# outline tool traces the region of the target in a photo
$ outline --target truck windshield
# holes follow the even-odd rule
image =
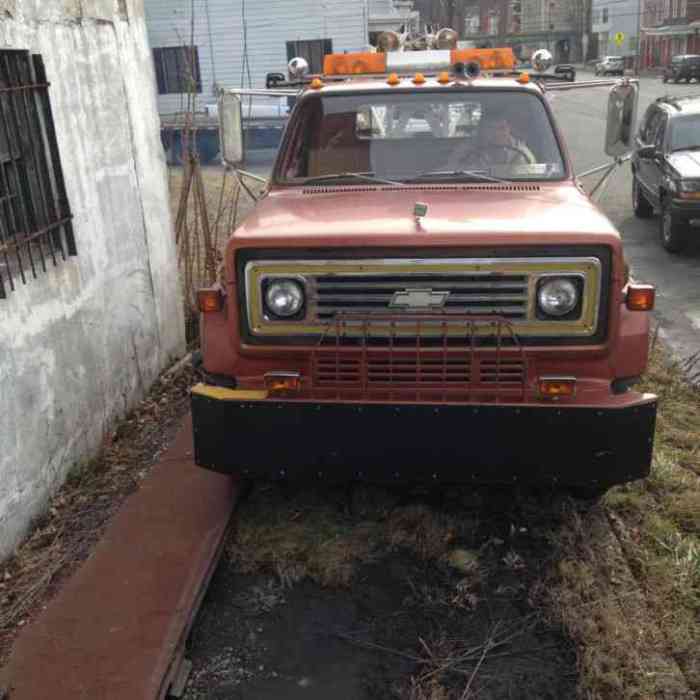
[[[278,178],[281,182],[298,183],[305,180],[321,180],[325,177],[342,183],[342,175],[358,174],[395,181],[429,180],[449,176],[458,180],[484,180],[488,177],[509,180],[561,180],[566,173],[561,151],[546,109],[538,97],[523,91],[470,90],[428,91],[341,95],[326,95],[308,99],[299,107],[298,118],[288,131],[290,144],[279,167]]]

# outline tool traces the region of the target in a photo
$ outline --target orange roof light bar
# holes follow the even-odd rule
[[[346,54],[329,54],[324,57],[324,73],[327,75],[348,75],[371,74],[383,74],[387,72],[387,54],[383,53],[348,53]]]
[[[483,49],[455,49],[451,51],[451,64],[460,63],[466,63],[474,61],[479,63],[482,71],[503,70],[513,70],[515,67],[515,57],[511,48],[507,47],[505,48]]]
[[[505,70],[513,70],[515,66],[515,58],[511,48],[497,48],[493,49],[454,49],[376,53],[369,52],[326,55],[324,59],[324,75],[364,75],[395,73],[434,73],[451,69],[457,63],[479,62],[482,71]]]

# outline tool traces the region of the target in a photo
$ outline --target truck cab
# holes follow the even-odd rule
[[[352,65],[353,56],[327,57],[327,70],[306,83],[297,98],[265,195],[227,243],[222,284],[201,292],[203,381],[191,390],[196,462],[201,466],[250,478],[511,484],[515,482],[557,484],[600,492],[612,485],[645,476],[650,468],[656,398],[630,389],[646,367],[653,288],[629,282],[619,233],[579,186],[547,98],[545,84],[507,66],[490,74],[448,51],[397,58],[401,70],[345,75],[336,66]],[[503,57],[490,53],[483,64]]]

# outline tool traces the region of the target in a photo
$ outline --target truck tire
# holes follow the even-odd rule
[[[639,218],[650,218],[653,214],[653,208],[645,196],[642,191],[637,177],[633,174],[632,193],[632,200],[634,213]]]
[[[660,236],[663,247],[669,252],[674,253],[680,253],[685,247],[687,243],[688,233],[688,223],[676,215],[672,214],[667,202],[662,200],[660,218]]]

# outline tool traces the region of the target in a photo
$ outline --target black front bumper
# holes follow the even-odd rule
[[[651,398],[620,408],[493,405],[338,403],[265,400],[247,401],[223,400],[196,392],[192,393],[195,457],[197,465],[221,472],[234,472],[250,478],[306,480],[319,479],[334,481],[483,483],[490,484],[534,483],[609,486],[647,476],[650,469],[657,402]]]

